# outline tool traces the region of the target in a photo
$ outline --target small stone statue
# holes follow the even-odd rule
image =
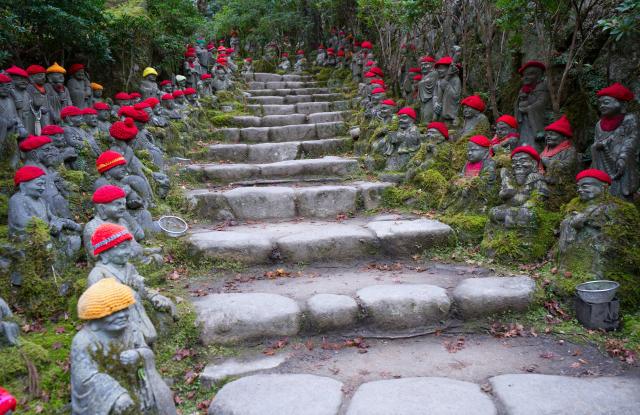
[[[83,64],[73,64],[69,69],[70,78],[67,82],[67,87],[72,101],[72,105],[77,107],[83,109],[91,105],[92,90]]]
[[[484,102],[480,96],[474,95],[465,98],[461,102],[463,108],[462,112],[464,121],[460,136],[461,137],[465,137],[476,132],[476,133],[487,132],[489,131],[489,122],[484,113],[486,106]]]
[[[164,117],[171,120],[178,120],[182,119],[182,115],[174,107],[174,99],[172,94],[167,93],[161,97],[162,115]]]
[[[159,98],[161,95],[157,82],[157,78],[158,74],[156,70],[151,67],[146,67],[143,72],[143,79],[140,85],[140,89],[143,100],[144,99],[151,97]]]
[[[325,62],[325,66],[334,67],[335,67],[337,62],[335,52],[336,51],[332,48],[327,48],[327,57]]]
[[[176,90],[172,93],[174,100],[173,105],[176,110],[184,113],[186,109],[187,105],[186,100],[184,96],[184,90]]]
[[[420,59],[420,69],[422,77],[418,85],[418,95],[420,102],[420,120],[424,123],[429,123],[434,120],[433,103],[433,99],[435,88],[439,75],[438,71],[434,70],[434,65],[436,61],[432,56],[425,56]]]
[[[83,119],[84,123],[88,128],[88,132],[94,139],[99,134],[98,125],[98,111],[91,107],[88,107],[83,110]]]
[[[198,94],[202,97],[212,97],[214,94],[213,87],[213,83],[212,74],[206,73],[201,75],[201,79],[198,85]]]
[[[185,76],[181,75],[176,75],[175,78],[176,84],[172,90],[174,91],[178,89],[182,89],[186,88],[186,85],[187,79]]]
[[[196,39],[196,45],[195,49],[197,58],[202,68],[203,73],[205,73],[209,66],[211,57],[211,53],[205,45],[205,39]]]
[[[132,92],[129,94],[130,100],[130,104],[128,105],[132,106],[142,101],[142,94],[138,92]]]
[[[73,257],[80,248],[81,244],[79,233],[83,227],[72,220],[55,216],[52,212],[50,207],[42,196],[46,190],[46,172],[38,167],[26,165],[17,170],[14,177],[14,182],[18,190],[9,200],[9,212],[8,221],[9,235],[20,240],[25,239],[27,226],[35,218],[39,219],[49,225],[51,235],[60,243],[62,251],[69,257]],[[62,232],[68,230],[69,233]]]
[[[145,168],[143,164],[134,153],[133,142],[138,133],[138,129],[132,118],[126,118],[125,121],[118,121],[112,124],[110,131],[110,135],[114,138],[113,144],[111,150],[121,155],[126,161],[126,170],[129,174],[137,177],[143,184],[143,188],[138,190],[142,190],[142,197],[151,204],[153,195],[151,187],[144,172]]]
[[[119,415],[130,413],[149,415],[177,415],[173,399],[173,394],[155,368],[155,355],[131,321],[135,321],[136,309],[143,308],[138,297],[131,288],[111,277],[101,279],[93,284],[83,293],[78,301],[78,317],[87,322],[74,337],[71,348],[71,375],[72,415],[92,414]],[[112,225],[105,224],[106,228],[104,234],[97,235],[96,243],[101,244],[98,249],[111,248],[129,236],[126,229],[121,237],[113,233]],[[116,239],[109,241],[104,235],[116,236]]]
[[[97,112],[97,128],[98,132],[108,135],[111,124],[110,120],[111,118],[111,107],[107,104],[103,102],[96,102],[93,107]]]
[[[200,76],[203,72],[199,62],[196,57],[195,49],[190,49],[184,54],[185,58],[183,68],[187,86],[193,87],[197,87],[197,83]]]
[[[612,183],[609,189],[612,195],[629,201],[633,200],[633,196],[640,186],[640,174],[638,164],[638,154],[640,150],[640,135],[637,118],[634,114],[627,114],[626,109],[626,104],[634,99],[634,95],[629,89],[618,83],[614,84],[597,92],[598,102],[601,119],[596,125],[594,142],[591,147],[592,161],[592,167],[606,172],[612,178]]]
[[[505,114],[497,118],[496,122],[495,135],[492,141],[493,150],[497,153],[501,151],[511,152],[517,145],[519,138],[517,131],[518,126],[517,121],[512,115]]]
[[[364,115],[365,119],[372,119],[379,111],[381,103],[385,98],[385,94],[386,92],[384,88],[379,87],[372,90],[369,99],[367,106],[366,104]]]
[[[104,102],[103,95],[104,91],[104,87],[100,84],[93,82],[90,85],[92,92],[92,96],[90,102],[92,106],[99,102],[102,103]]]
[[[487,137],[480,135],[470,137],[467,147],[467,160],[462,172],[462,177],[468,178],[477,177],[482,177],[486,179],[489,184],[494,184],[496,177],[496,164],[492,159],[491,142]]]
[[[68,144],[76,149],[79,157],[74,164],[74,168],[79,169],[83,168],[82,163],[87,162],[82,155],[88,152],[87,156],[91,156],[96,157],[101,153],[101,149],[93,137],[88,132],[81,128],[84,121],[84,115],[82,110],[74,106],[69,106],[62,109],[60,114],[65,132],[65,138]]]
[[[384,170],[391,171],[400,171],[404,170],[409,161],[419,149],[421,144],[421,139],[420,134],[415,124],[417,116],[414,110],[408,106],[398,111],[398,131],[394,132],[389,132],[387,138],[387,145],[388,149],[384,152],[389,156]]]
[[[151,97],[133,107],[136,109],[141,109],[147,113],[149,117],[149,122],[151,126],[155,127],[164,128],[168,126],[168,121],[162,114],[160,103],[160,100],[154,97]]]
[[[296,60],[294,66],[294,73],[301,73],[306,70],[307,60],[302,49],[299,49],[296,53]]]
[[[291,64],[289,60],[289,56],[287,52],[283,52],[281,56],[281,60],[277,67],[279,71],[280,70],[285,72],[289,72],[291,68]]]
[[[64,129],[56,124],[46,125],[42,130],[42,134],[50,138],[57,150],[59,160],[64,163],[66,167],[70,168],[78,156],[76,149],[73,146],[69,145],[64,136]]]
[[[145,105],[147,107],[150,105],[138,103],[137,105],[139,109],[130,106],[121,108],[120,115],[126,118],[133,119],[137,132],[135,139],[126,142],[128,143],[127,147],[131,147],[135,150],[146,150],[149,154],[154,164],[158,169],[163,170],[164,168],[164,152],[155,144],[155,140],[152,134],[145,128],[149,120],[149,114],[142,109]],[[123,152],[122,154],[127,158],[127,155]]]
[[[248,57],[244,59],[244,62],[241,73],[244,75],[250,75],[254,73],[254,71],[252,63],[252,57]]]
[[[440,146],[447,140],[449,139],[449,133],[446,124],[435,121],[428,124],[424,142],[421,149],[411,161],[406,176],[407,180],[412,180],[418,170],[425,171],[431,168],[435,159],[438,154]]]
[[[361,41],[354,40],[352,51],[353,55],[351,61],[351,68],[352,76],[355,82],[362,82],[362,76],[363,72],[362,71],[363,61],[361,49]]]
[[[118,113],[121,107],[126,106],[131,106],[131,96],[126,92],[122,91],[115,94],[114,98],[116,103],[112,107],[112,115],[114,118],[118,118]]]
[[[25,70],[14,65],[5,71],[11,77],[13,87],[12,91],[12,96],[16,110],[24,128],[28,131],[35,131],[35,125],[31,125],[34,120],[31,110],[32,106],[31,101],[31,96],[27,91],[30,82],[29,79],[29,75]]]
[[[230,46],[235,52],[233,53],[237,53],[240,49],[240,39],[239,39],[237,31],[232,31],[229,43],[230,41]]]
[[[452,58],[446,55],[435,63],[435,69],[438,74],[438,79],[435,88],[435,92],[433,96],[433,109],[435,117],[440,120],[447,123],[454,124],[456,120],[461,92],[461,82],[456,67]]]
[[[6,303],[4,299],[0,298],[0,347],[5,346],[17,346],[19,343],[20,328],[17,323],[11,321],[13,314],[7,303]]]
[[[30,101],[31,105],[29,118],[31,118],[26,125],[29,134],[40,135],[43,127],[52,123],[50,116],[50,111],[48,107],[47,93],[45,88],[46,76],[46,69],[39,65],[30,65],[26,70],[29,75],[30,83],[27,87],[27,91],[31,97]],[[32,126],[34,130],[29,130]]]
[[[201,107],[200,102],[199,104],[197,90],[193,88],[186,88],[184,91],[184,95],[188,105],[195,108],[197,107]]]
[[[396,109],[397,105],[392,99],[384,99],[380,104],[378,110],[374,112],[374,118],[385,124],[389,123],[392,119]]]
[[[574,177],[577,167],[578,160],[577,153],[570,140],[573,134],[571,126],[566,116],[563,115],[560,119],[545,127],[545,134],[546,146],[541,155],[541,161],[545,169],[545,176],[548,184],[555,184],[562,180],[562,177]]]
[[[231,85],[231,81],[229,77],[229,73],[227,69],[227,64],[228,62],[226,58],[218,58],[214,69],[213,80],[212,84],[215,91],[225,91],[229,89]]]
[[[56,63],[47,68],[46,75],[48,81],[45,85],[45,89],[47,94],[48,103],[48,107],[50,111],[51,122],[59,125],[61,123],[60,112],[62,108],[73,105],[69,91],[64,84],[64,75],[66,74],[66,70]]]
[[[14,103],[11,93],[11,78],[1,73],[0,74],[0,157],[8,162],[11,167],[17,167],[19,159],[16,143],[16,137],[12,135],[16,133],[18,138],[24,138],[28,135],[26,130],[23,125]]]
[[[542,62],[534,61],[529,61],[522,66],[518,71],[521,75],[523,84],[519,92],[516,103],[515,115],[519,125],[520,145],[526,145],[534,147],[540,153],[544,140],[544,136],[543,132],[544,128],[547,123],[547,113],[550,108],[550,96],[546,82],[543,81],[543,77],[546,67]]]
[[[321,43],[318,47],[317,52],[315,63],[316,66],[322,67],[326,66],[327,57],[326,53],[325,48]]]
[[[171,81],[172,80],[164,80],[160,82],[160,90],[162,94],[171,94],[173,91],[173,85]]]

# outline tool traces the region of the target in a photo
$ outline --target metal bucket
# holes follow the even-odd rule
[[[163,216],[158,220],[158,224],[164,233],[171,237],[179,237],[185,235],[189,227],[187,223],[183,219],[176,216]]]
[[[593,304],[607,303],[613,300],[619,287],[619,283],[608,280],[596,280],[583,283],[576,286],[577,295],[585,302]]]

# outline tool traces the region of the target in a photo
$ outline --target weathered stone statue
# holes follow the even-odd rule
[[[164,128],[168,126],[168,121],[162,114],[162,109],[160,105],[160,100],[154,97],[151,97],[133,107],[136,109],[141,109],[147,113],[149,117],[149,124],[154,127]]]
[[[346,65],[346,55],[344,49],[339,49],[337,53],[336,54],[336,63],[335,65],[337,69],[343,69]]]
[[[214,69],[213,80],[212,84],[215,91],[224,91],[229,89],[231,85],[231,81],[229,75],[226,65],[227,65],[227,58],[218,58]]]
[[[461,102],[463,108],[462,112],[464,121],[459,137],[466,137],[474,133],[488,132],[490,127],[488,119],[484,114],[486,107],[485,103],[480,96],[474,95],[465,98]]]
[[[98,129],[98,111],[91,107],[86,107],[88,108],[83,109],[83,119],[84,123],[88,128],[88,132],[94,139],[100,132]]]
[[[236,31],[232,31],[230,39],[230,46],[233,50],[234,48],[234,53],[237,54],[240,50],[240,40]]]
[[[142,101],[142,94],[138,92],[131,92],[130,94],[129,92],[130,101],[129,105],[133,106],[134,105]]]
[[[517,147],[519,136],[517,132],[518,125],[515,117],[505,114],[496,119],[495,135],[492,141],[493,150],[497,153],[503,151],[510,152]]]
[[[212,75],[208,73],[201,75],[200,81],[198,85],[198,94],[203,97],[211,97],[214,95],[213,86],[213,82]]]
[[[184,91],[184,95],[188,105],[192,107],[199,107],[201,106],[198,100],[198,97],[197,90],[193,88],[186,88]]]
[[[173,395],[156,370],[154,354],[132,322],[135,318],[135,309],[143,307],[132,289],[111,277],[98,280],[83,293],[78,302],[78,317],[87,322],[84,326],[74,337],[71,348],[71,377],[72,415],[91,414],[109,415],[133,413],[148,415],[177,415],[173,399]],[[114,225],[105,224],[104,232],[96,235],[96,244],[101,244],[98,249],[111,248],[129,236],[125,231],[120,237],[115,232]],[[107,238],[116,236],[110,242]]]
[[[66,74],[66,70],[56,63],[47,68],[46,75],[48,81],[45,85],[45,89],[47,94],[48,103],[48,107],[50,111],[50,120],[52,123],[59,124],[61,123],[60,112],[62,108],[73,105],[70,94],[67,88],[64,84],[64,75]]]
[[[20,240],[25,239],[27,226],[34,218],[39,219],[48,225],[52,236],[57,240],[59,247],[67,257],[73,257],[82,245],[79,234],[82,228],[79,224],[69,219],[59,217],[53,214],[43,195],[46,190],[46,172],[38,167],[27,165],[17,170],[14,177],[14,182],[18,190],[9,200],[8,214],[8,223],[9,235]]]
[[[332,48],[327,48],[327,57],[325,62],[325,66],[335,67],[337,62],[336,57],[335,50]]]
[[[401,171],[405,169],[409,161],[419,149],[421,144],[421,136],[415,124],[417,116],[414,110],[408,106],[398,111],[398,131],[394,132],[389,132],[387,136],[387,151],[388,157],[385,170],[390,171]]]
[[[381,102],[386,98],[385,93],[385,89],[379,87],[372,90],[367,104],[365,107],[364,117],[367,119],[372,119],[376,115],[380,108]]]
[[[28,73],[25,70],[14,65],[5,71],[11,77],[13,88],[11,92],[15,107],[19,117],[24,127],[28,131],[35,130],[35,126],[31,124],[33,119],[31,111],[31,95],[27,92],[27,88],[30,82]]]
[[[187,86],[195,88],[197,85],[198,80],[201,74],[204,73],[200,64],[197,59],[195,50],[191,49],[184,53],[185,59],[183,68]]]
[[[155,140],[152,134],[146,129],[146,125],[149,120],[149,114],[141,108],[150,106],[147,104],[138,103],[139,110],[133,107],[122,107],[119,114],[124,117],[133,119],[137,132],[135,138],[130,141],[127,141],[128,145],[127,147],[132,146],[134,150],[146,150],[149,154],[154,164],[158,169],[163,170],[164,166],[163,151],[155,144]],[[125,153],[121,153],[126,157]]]
[[[244,59],[244,62],[241,73],[244,75],[249,75],[254,73],[254,71],[252,63],[252,59],[253,58],[249,57]]]
[[[99,102],[104,102],[103,94],[104,92],[104,87],[100,84],[93,82],[90,85],[92,92],[92,96],[90,102],[92,106]]]
[[[160,82],[160,90],[162,94],[171,94],[173,91],[173,85],[171,81],[172,80],[164,80]]]
[[[162,116],[168,119],[173,120],[178,120],[182,119],[182,115],[175,109],[174,104],[174,99],[172,94],[166,93],[161,98],[162,112]]]
[[[307,62],[307,60],[302,49],[301,49],[296,52],[296,60],[294,66],[294,72],[297,73],[301,73],[306,70]]]
[[[317,52],[315,63],[316,66],[318,66],[322,67],[326,65],[327,58],[326,51],[323,45],[321,43],[318,47]]]
[[[72,103],[71,105],[75,106],[81,109],[91,106],[91,98],[93,94],[91,89],[90,82],[88,78],[83,64],[73,64],[69,69],[70,78],[67,82],[67,86]]]
[[[132,118],[126,118],[125,121],[120,121],[113,123],[110,129],[110,134],[114,139],[111,150],[121,155],[126,161],[126,171],[130,174],[139,178],[145,184],[144,189],[136,189],[143,190],[143,198],[148,201],[152,202],[152,194],[151,187],[145,174],[145,167],[135,154],[133,148],[135,139],[138,133],[138,129]]]
[[[196,39],[196,45],[195,49],[197,58],[202,68],[203,73],[206,72],[209,66],[211,58],[211,53],[205,45],[205,39]]]
[[[291,64],[289,60],[289,56],[287,52],[283,52],[281,56],[281,60],[279,64],[278,65],[278,69],[282,71],[289,72],[291,68]]]
[[[52,124],[42,128],[42,135],[49,137],[52,141],[53,145],[56,147],[60,161],[64,163],[66,167],[71,168],[71,167],[78,156],[76,149],[67,142],[64,135],[64,129],[58,125]]]
[[[438,74],[438,79],[435,88],[435,92],[433,96],[433,110],[436,118],[447,123],[453,124],[456,120],[461,92],[461,82],[456,68],[452,58],[446,55],[435,63],[435,69]]]
[[[111,126],[111,107],[107,104],[103,102],[96,102],[93,107],[97,112],[97,128],[99,132],[105,134],[109,135],[109,129]]]
[[[157,82],[157,78],[158,74],[156,70],[151,67],[146,67],[143,72],[143,78],[140,84],[140,91],[144,100],[150,97],[160,98],[161,94]]]
[[[545,127],[545,137],[546,145],[544,150],[541,154],[541,161],[545,169],[545,177],[549,185],[567,181],[570,177],[571,181],[576,173],[578,160],[576,151],[570,140],[573,135],[572,129],[567,117],[563,115],[560,119]]]
[[[466,178],[479,177],[483,177],[491,184],[496,180],[496,167],[495,163],[492,159],[491,142],[487,137],[480,135],[469,137],[469,141],[467,147],[467,159],[461,175]]]
[[[86,158],[90,156],[95,158],[101,153],[101,149],[93,137],[81,127],[84,122],[84,115],[82,110],[74,106],[70,106],[62,109],[60,114],[65,132],[65,138],[68,144],[76,149],[79,158],[74,162],[74,169],[81,169],[85,167]]]
[[[13,313],[4,299],[0,298],[0,347],[5,346],[17,346],[19,343],[20,328],[16,322],[12,321]]]
[[[174,109],[183,113],[186,108],[186,100],[184,96],[184,90],[175,90],[172,94],[174,99],[173,103]]]
[[[542,149],[544,140],[543,128],[547,125],[547,113],[550,109],[550,96],[546,82],[544,82],[543,77],[546,67],[542,62],[534,61],[529,61],[522,66],[518,71],[521,75],[523,84],[519,92],[516,103],[515,115],[519,125],[520,145],[526,145],[534,147],[539,153]]]
[[[422,77],[418,85],[418,95],[420,103],[420,121],[427,124],[434,120],[433,103],[433,99],[435,88],[439,75],[438,71],[434,70],[435,59],[431,56],[425,56],[420,59],[420,69]]]
[[[366,40],[361,43],[361,55],[363,64],[362,67],[362,75],[368,71],[373,66],[375,66],[375,58],[372,50],[374,45],[369,41]]]
[[[114,118],[118,118],[118,113],[121,107],[131,105],[131,96],[126,92],[122,91],[117,93],[116,93],[114,97],[115,103],[112,107],[112,114]]]
[[[392,99],[384,99],[380,104],[378,109],[374,113],[375,119],[385,124],[391,122],[396,109],[397,105]]]
[[[356,40],[353,44],[352,52],[353,54],[350,65],[351,67],[352,76],[355,82],[361,82],[362,78],[363,70],[362,72],[363,61],[361,49],[361,42]]]
[[[419,151],[411,160],[407,170],[406,180],[411,180],[419,170],[421,171],[425,171],[431,168],[442,144],[449,139],[449,134],[447,126],[441,122],[434,121],[428,124],[424,142]]]
[[[48,107],[47,93],[45,88],[46,76],[46,69],[39,65],[30,65],[26,70],[29,75],[30,83],[27,87],[27,91],[30,96],[30,105],[28,116],[30,119],[25,126],[30,134],[37,135],[41,134],[42,127],[51,124],[50,111]]]
[[[186,88],[186,85],[187,79],[185,76],[181,75],[176,75],[175,78],[176,84],[173,88],[172,91],[174,91],[177,89],[182,89]]]
[[[606,172],[612,178],[612,183],[609,189],[612,195],[631,201],[640,184],[640,174],[638,164],[638,153],[640,149],[640,135],[637,118],[634,114],[626,114],[626,104],[633,100],[634,96],[631,90],[615,82],[613,85],[598,91],[598,100],[601,117],[600,121],[596,124],[594,142],[591,148],[592,160],[592,167]]]
[[[27,131],[23,125],[14,103],[11,93],[11,78],[1,73],[0,74],[0,158],[7,161],[11,167],[16,167],[18,163],[19,159],[17,148],[17,142],[16,138],[23,138],[27,136]]]

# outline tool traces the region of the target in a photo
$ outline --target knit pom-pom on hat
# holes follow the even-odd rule
[[[576,182],[577,182],[584,178],[594,178],[602,182],[606,183],[610,185],[612,184],[612,180],[610,176],[606,172],[596,169],[590,168],[592,169],[587,169],[582,171],[576,175]]]
[[[103,185],[94,192],[92,196],[92,202],[95,204],[105,204],[110,203],[116,200],[121,199],[126,197],[125,191],[121,188],[117,186],[111,185]]]
[[[127,163],[125,158],[119,153],[115,151],[111,150],[107,150],[98,156],[96,160],[96,167],[97,171],[101,174],[119,165],[126,165]]]
[[[128,141],[134,138],[138,133],[138,129],[135,124],[133,118],[127,118],[123,121],[118,121],[112,124],[109,131],[111,136],[117,140]]]
[[[83,320],[94,320],[103,318],[122,310],[126,309],[136,302],[132,288],[120,283],[114,278],[105,278],[100,280],[88,288],[80,297],[77,305],[78,317]]]
[[[38,136],[30,135],[19,144],[19,149],[24,152],[26,152],[34,150],[52,142],[51,138],[45,135]]]
[[[14,177],[14,183],[16,187],[21,183],[30,181],[47,174],[40,168],[35,166],[27,165],[20,168],[15,172]]]

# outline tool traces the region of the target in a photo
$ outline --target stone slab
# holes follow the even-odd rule
[[[254,73],[252,77],[252,79],[258,82],[279,82],[283,81],[283,79],[281,75],[270,73]]]
[[[299,141],[308,140],[316,138],[316,128],[315,124],[301,124],[297,125],[291,125],[276,127],[269,127],[269,140],[273,142]]]
[[[208,411],[208,415],[338,415],[343,398],[342,383],[330,378],[304,374],[274,375],[256,375],[245,377],[225,385],[216,395]]]
[[[453,297],[457,311],[466,319],[475,318],[486,315],[508,311],[522,311],[527,309],[532,299],[536,286],[534,281],[525,275],[517,277],[499,277],[471,278],[463,281],[453,290]]]
[[[246,160],[248,156],[249,148],[247,144],[216,144],[208,146],[208,158],[213,161],[222,161],[226,160],[231,161],[241,161]]]
[[[272,187],[241,187],[230,190],[224,193],[226,199],[234,215],[238,219],[248,219],[253,220],[283,218],[290,218],[295,216],[295,210],[294,193],[293,189],[286,187],[270,186]]]
[[[338,136],[342,135],[346,132],[346,128],[344,122],[341,121],[337,122],[328,122],[315,124],[316,128],[316,134],[317,138],[329,138]]]
[[[234,216],[223,193],[209,191],[208,189],[197,189],[187,192],[186,197],[190,212],[194,212],[198,217],[210,220],[223,220],[234,219]]]
[[[382,195],[385,189],[394,185],[392,183],[380,182],[357,182],[353,184],[358,187],[363,204],[365,210],[370,210],[378,208],[382,202]]]
[[[624,377],[578,378],[562,376],[532,374],[511,374],[497,376],[490,379],[490,383],[499,406],[505,415],[634,415],[639,413],[640,403],[640,380],[636,378]]]
[[[242,127],[260,127],[261,125],[261,118],[257,116],[234,116],[233,119],[234,125],[238,125]]]
[[[331,112],[325,112],[310,114],[308,116],[309,123],[317,123],[336,122],[343,121],[343,113],[340,111],[335,111]]]
[[[217,130],[221,135],[223,139],[229,141],[233,143],[236,143],[240,141],[240,129],[238,128],[222,128]]]
[[[300,113],[309,114],[321,112],[328,112],[332,111],[331,106],[329,102],[308,102],[306,103],[299,103],[295,105],[296,112]]]
[[[303,114],[288,114],[286,115],[271,115],[263,117],[261,122],[263,126],[267,126],[269,127],[300,124],[305,124],[307,121],[307,115]]]
[[[249,127],[240,129],[240,139],[246,141],[254,143],[263,142],[267,142],[269,139],[269,127]]]
[[[375,285],[358,290],[357,295],[363,308],[374,327],[385,329],[405,329],[419,327],[439,322],[447,317],[451,302],[444,288],[426,284],[403,284],[401,285]]]
[[[271,90],[276,89],[286,88],[286,82],[285,82],[281,80],[279,81],[266,82],[264,83],[264,87],[263,89]]]
[[[296,159],[300,152],[300,142],[284,142],[282,143],[265,143],[252,145],[248,147],[248,154],[247,161],[253,163],[272,163]]]
[[[211,364],[207,365],[200,375],[201,384],[207,387],[211,387],[229,377],[245,375],[264,370],[272,369],[277,367],[286,361],[285,354],[279,354],[246,361],[242,361],[234,359],[230,359],[218,364]]]
[[[315,330],[324,331],[347,328],[353,327],[356,323],[359,309],[355,300],[349,296],[332,294],[316,294],[306,301],[308,317]]]
[[[304,103],[313,101],[313,95],[290,95],[284,97],[284,103],[291,104]]]
[[[311,157],[320,157],[339,153],[349,150],[351,143],[351,139],[345,138],[329,138],[323,139],[304,141],[301,143],[302,151],[305,155]]]
[[[238,261],[244,263],[251,264],[268,263],[273,250],[274,246],[270,238],[259,234],[244,232],[220,231],[211,231],[194,233],[189,236],[189,243],[195,250],[206,256],[218,259]]]
[[[212,180],[227,182],[231,181],[248,179],[256,176],[260,173],[260,169],[256,166],[247,164],[211,164],[209,165],[203,165],[202,169],[205,178]]]
[[[421,252],[428,248],[448,243],[452,230],[449,226],[438,221],[426,219],[418,220],[401,220],[375,221],[368,224],[367,227],[372,230],[381,241],[384,251],[391,255],[398,254],[409,254]]]
[[[464,414],[483,415],[497,415],[497,411],[491,399],[483,393],[477,384],[441,377],[416,377],[400,379],[383,380],[366,383],[359,387],[351,400],[346,415],[424,415],[428,414],[447,415],[460,415]]]
[[[344,176],[354,171],[357,167],[357,161],[355,160],[329,156],[319,159],[314,159],[292,160],[269,164],[260,165],[262,177],[269,177],[273,178],[278,177],[311,176],[329,175]]]
[[[295,105],[259,105],[256,104],[252,105],[247,105],[247,109],[255,114],[260,116],[279,115],[283,115],[292,114],[296,113],[296,109]]]
[[[324,186],[316,186],[304,188],[300,188],[296,190],[296,202],[297,212],[299,216],[324,218],[335,217],[339,214],[347,213],[356,211],[357,189],[351,186],[335,186],[328,185]]]
[[[251,103],[266,105],[286,104],[285,103],[285,97],[275,96],[257,96],[253,97],[249,97],[248,100]]]

